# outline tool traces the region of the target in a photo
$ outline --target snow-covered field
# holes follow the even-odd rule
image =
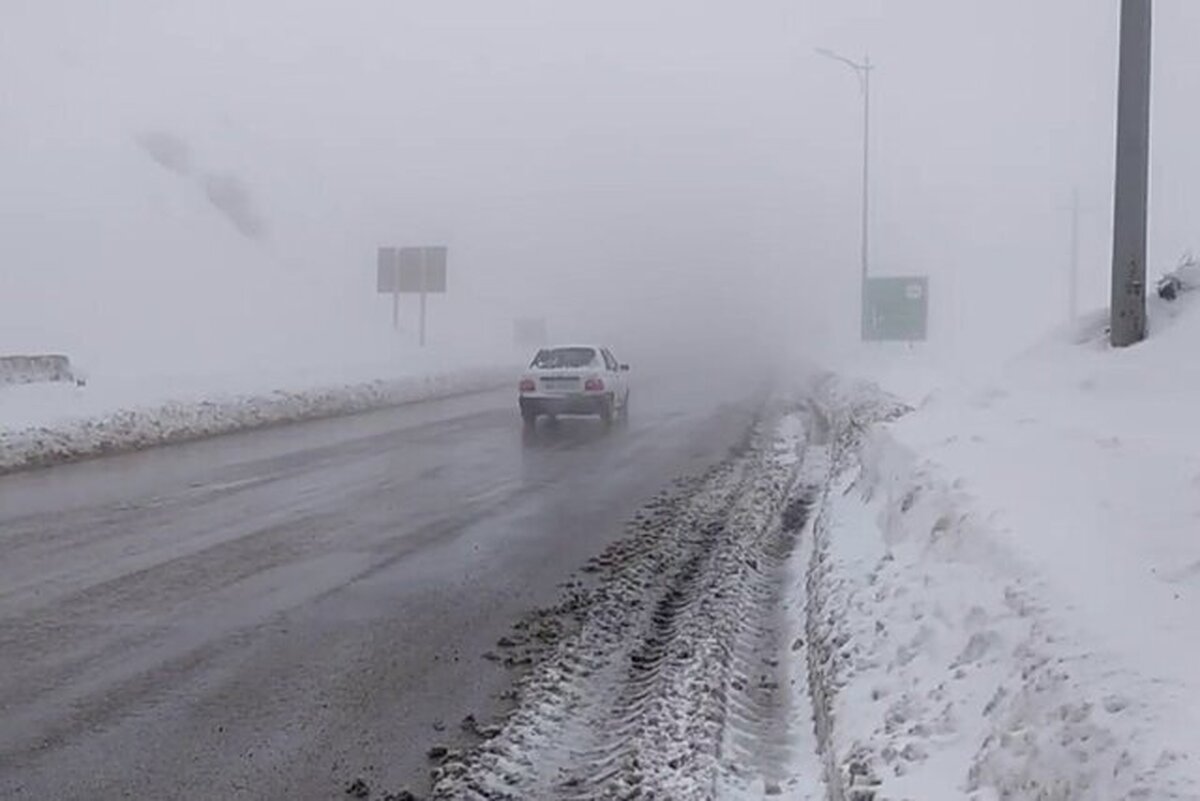
[[[87,384],[43,383],[0,387],[0,473],[283,423],[358,412],[398,404],[438,398],[500,386],[513,376],[515,359],[488,359],[458,355],[412,353],[406,359],[310,367],[231,371],[223,374],[185,373],[151,375],[115,372],[89,376]]]

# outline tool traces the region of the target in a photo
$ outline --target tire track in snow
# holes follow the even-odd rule
[[[586,569],[599,575],[592,587],[574,587],[548,638],[558,642],[542,651],[522,685],[518,707],[495,736],[465,754],[449,754],[435,772],[434,799],[640,798],[707,799],[729,794],[723,788],[754,785],[772,794],[780,792],[777,775],[789,740],[790,710],[778,701],[780,641],[777,620],[783,567],[807,515],[808,501],[788,505],[802,466],[803,428],[793,417],[789,440],[778,418],[758,427],[750,441],[724,463],[657,500],[630,525],[630,535],[607,550]],[[541,614],[535,633],[545,631],[546,614]],[[508,662],[519,665],[525,658],[509,656]],[[526,623],[520,636],[529,638],[531,628]],[[790,526],[780,525],[787,510]]]

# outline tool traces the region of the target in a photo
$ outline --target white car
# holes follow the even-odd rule
[[[522,418],[527,426],[535,425],[539,416],[578,415],[598,415],[607,426],[615,420],[628,420],[630,390],[628,381],[629,365],[618,362],[609,348],[591,345],[543,347],[535,356],[519,383],[519,402]]]

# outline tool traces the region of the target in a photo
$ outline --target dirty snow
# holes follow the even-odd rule
[[[781,590],[807,526],[807,479],[814,475],[799,456],[807,439],[807,425],[796,412],[764,423],[742,449],[706,474],[679,482],[631,522],[628,536],[594,559],[570,585],[563,604],[520,623],[488,658],[531,670],[520,685],[517,710],[484,742],[465,754],[437,751],[434,798],[458,799],[646,797],[680,799],[824,798],[803,671],[788,657],[798,636],[794,620],[784,614]]]

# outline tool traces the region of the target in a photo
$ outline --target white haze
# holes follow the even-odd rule
[[[629,352],[789,355],[853,339],[857,324],[860,98],[852,73],[813,52],[824,46],[875,60],[873,260],[878,274],[930,274],[933,284],[935,346],[995,356],[1022,346],[1065,319],[1070,194],[1080,188],[1085,307],[1104,305],[1110,222],[1117,0],[977,2],[605,0],[327,1],[4,0],[0,14],[0,351],[57,350],[129,365],[194,364],[207,369],[279,359],[328,358],[390,341],[390,303],[373,292],[376,245],[444,243],[450,247],[451,293],[432,302],[434,341],[466,349],[507,341],[514,316],[545,314],[558,338],[609,338]],[[1157,3],[1152,269],[1166,268],[1193,240],[1200,171],[1191,100],[1200,88],[1200,9],[1187,0]]]

